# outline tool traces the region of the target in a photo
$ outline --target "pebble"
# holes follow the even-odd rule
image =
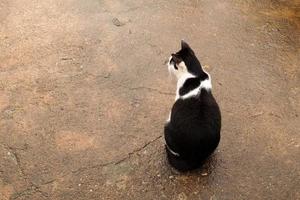
[[[112,19],[112,21],[114,25],[120,27],[118,26],[122,26],[126,24],[122,22],[117,18],[116,17]]]

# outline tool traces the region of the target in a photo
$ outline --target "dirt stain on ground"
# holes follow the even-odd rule
[[[13,195],[14,190],[12,185],[1,185],[1,181],[0,183],[0,199],[3,200],[10,200],[12,195]]]
[[[9,99],[8,95],[7,95],[2,91],[0,91],[0,111],[1,111],[9,105]]]
[[[90,148],[94,147],[94,138],[88,136],[83,133],[74,132],[68,131],[62,131],[58,133],[57,133],[55,137],[55,140],[57,145],[60,150],[65,152],[80,151],[86,150]]]
[[[263,16],[271,18],[269,19],[278,20],[286,20],[290,23],[294,24],[298,26],[299,29],[300,25],[300,0],[278,1],[266,1],[265,0],[261,1],[247,0],[248,1],[238,2],[238,3],[244,11],[245,12],[255,15],[259,20],[260,15]]]

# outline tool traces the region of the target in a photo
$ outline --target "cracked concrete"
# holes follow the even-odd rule
[[[0,192],[0,200],[89,199],[299,199],[300,172],[299,141],[300,76],[299,65],[300,33],[299,2],[295,0],[286,1],[254,0],[239,1],[197,0],[174,1],[92,0],[39,1],[35,0],[0,0]],[[175,83],[169,77],[165,63],[171,53],[179,48],[179,42],[183,37],[188,41],[213,79],[213,92],[221,107],[223,121],[221,142],[216,152],[199,170],[184,174],[174,171],[166,162],[163,137],[163,127],[175,97]]]

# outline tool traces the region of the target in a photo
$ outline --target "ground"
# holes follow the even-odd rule
[[[0,0],[0,196],[0,200],[87,199],[201,199],[205,200],[236,199],[300,199],[300,134],[299,114],[300,110],[300,2],[296,0],[271,1],[205,0],[153,0],[145,1],[123,0],[46,0]],[[221,108],[222,122],[221,142],[216,152],[201,169],[183,174],[177,172],[168,165],[164,149],[163,128],[174,100],[176,85],[168,75],[166,61],[170,54],[179,49],[183,37],[195,51],[204,67],[210,72],[213,83],[213,93]]]

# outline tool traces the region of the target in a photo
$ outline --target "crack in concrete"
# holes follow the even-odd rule
[[[27,195],[30,196],[28,195],[33,195],[35,193],[40,193],[43,197],[47,198],[50,196],[40,190],[40,187],[33,184],[28,188],[27,188],[24,190],[20,192],[18,192],[14,194],[13,195],[10,199],[13,200],[15,200],[22,197]]]
[[[51,184],[57,181],[57,179],[54,179],[50,180],[46,182],[39,184],[43,186],[46,185]]]
[[[23,177],[26,179],[25,177],[26,177],[23,169],[21,165],[21,162],[19,156],[17,152],[11,149],[12,151],[12,153],[15,158],[19,171],[19,172],[22,176]]]
[[[162,138],[162,135],[161,135],[150,141],[146,143],[141,147],[136,149],[131,152],[128,153],[126,157],[122,158],[121,159],[116,161],[112,161],[105,163],[95,165],[88,167],[83,167],[73,171],[71,172],[76,174],[87,170],[100,168],[103,167],[111,165],[117,165],[125,161],[131,157],[132,155],[137,153],[141,151],[145,148],[151,144],[155,142],[161,138]]]
[[[28,145],[26,143],[25,146],[20,148],[14,147],[12,147],[6,144],[1,143],[1,144],[8,152],[12,157],[18,169],[19,173],[21,176],[30,186],[24,190],[20,192],[15,193],[10,199],[14,200],[19,198],[25,195],[30,195],[34,193],[40,193],[42,196],[47,197],[48,197],[48,195],[40,190],[40,186],[38,186],[32,182],[28,180],[27,176],[26,175],[22,166],[19,154],[18,155],[17,150],[21,150],[24,151],[28,149]]]
[[[17,152],[17,150],[26,150],[28,148],[26,144],[24,148],[15,148],[5,144],[1,143],[2,146],[8,151],[8,155],[10,155],[15,163],[18,169],[19,173],[23,179],[27,180],[26,175],[23,169],[21,164],[20,157]]]
[[[162,138],[162,135],[159,136],[152,140],[146,143],[141,147],[129,153],[128,153],[127,157],[126,157],[122,159],[119,159],[121,160],[115,162],[114,165],[117,165],[125,161],[131,157],[132,155],[137,153],[141,151],[151,144],[155,142],[161,138]]]
[[[35,193],[40,193],[43,197],[48,198],[49,198],[49,195],[47,193],[43,192],[40,190],[41,186],[45,186],[46,185],[51,184],[58,181],[58,180],[63,178],[71,174],[77,174],[85,171],[88,170],[100,168],[111,165],[117,165],[127,160],[132,157],[132,155],[138,153],[153,143],[154,143],[163,137],[160,135],[146,143],[142,146],[141,147],[136,149],[131,152],[128,153],[126,157],[123,158],[116,161],[112,161],[105,163],[95,165],[88,167],[82,167],[76,170],[71,171],[71,172],[56,178],[40,184],[39,185],[33,184],[35,183],[30,182],[30,187],[20,192],[15,193],[11,198],[11,200],[15,200],[26,195],[31,195]]]

